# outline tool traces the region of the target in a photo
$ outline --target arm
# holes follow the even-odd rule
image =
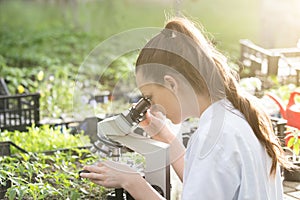
[[[181,181],[183,180],[184,162],[185,148],[175,135],[165,123],[164,119],[165,117],[161,114],[163,113],[157,112],[153,113],[147,112],[146,117],[146,119],[140,123],[141,127],[150,135],[152,139],[164,142],[170,145],[170,159],[172,166],[174,169],[177,175],[180,179]]]
[[[110,161],[103,161],[105,162],[100,162],[96,165],[86,166],[82,169],[90,171],[90,173],[82,173],[79,175],[83,178],[89,178],[93,182],[99,185],[103,186],[107,188],[122,188],[129,192],[132,197],[137,200],[160,200],[164,199],[141,175],[128,166],[126,165]]]
[[[135,179],[130,180],[129,182],[123,185],[123,188],[130,193],[132,197],[134,197],[135,200],[160,200],[165,199],[148,183],[147,183],[145,179],[140,176]]]

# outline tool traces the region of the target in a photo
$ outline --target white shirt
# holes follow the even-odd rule
[[[192,136],[189,142],[186,153],[182,197],[183,200],[191,200],[195,199],[206,200],[247,200],[279,200],[283,199],[283,192],[279,166],[277,168],[276,177],[270,177],[271,160],[264,148],[258,140],[251,128],[240,112],[233,108],[232,104],[227,100],[222,100],[213,104],[201,115],[198,128]]]

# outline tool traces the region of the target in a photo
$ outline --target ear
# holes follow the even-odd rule
[[[170,89],[175,93],[177,92],[178,88],[178,83],[176,79],[172,76],[168,75],[165,75],[164,78],[164,82],[166,87]]]

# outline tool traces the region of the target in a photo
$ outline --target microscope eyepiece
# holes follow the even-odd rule
[[[151,101],[150,99],[146,97],[142,97],[135,105],[131,107],[127,116],[128,118],[129,116],[132,122],[137,123],[141,122],[144,118],[147,111],[150,107],[151,105]]]
[[[97,123],[97,136],[98,140],[94,142],[91,148],[91,152],[96,153],[103,157],[107,156],[112,157],[116,158],[121,156],[121,150],[124,146],[118,142],[111,139],[108,135],[112,134],[113,135],[125,135],[129,134],[138,123],[143,120],[147,111],[151,105],[150,98],[142,97],[137,103],[125,112],[120,114],[121,115],[111,117]]]

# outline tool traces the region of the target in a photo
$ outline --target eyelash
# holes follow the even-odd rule
[[[143,95],[144,97],[150,99],[152,102],[152,95]]]

